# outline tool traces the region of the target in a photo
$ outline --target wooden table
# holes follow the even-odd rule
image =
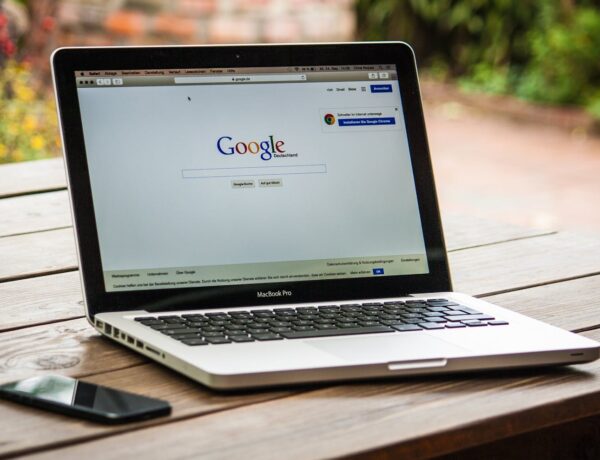
[[[171,417],[112,428],[0,401],[0,457],[27,454],[34,458],[177,458],[182,457],[249,458],[315,458],[344,456],[418,459],[452,454],[452,458],[587,458],[600,458],[600,362],[566,368],[489,373],[293,388],[231,394],[215,393],[98,335],[83,318],[81,293],[61,159],[0,167],[0,381],[5,382],[19,378],[52,372],[73,376],[169,400],[174,409]],[[468,216],[446,216],[445,225],[455,290],[470,293],[558,326],[600,341],[600,238],[557,232],[544,233],[477,220]]]

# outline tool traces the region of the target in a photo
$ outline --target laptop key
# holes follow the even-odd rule
[[[198,331],[191,329],[184,328],[176,329],[169,328],[171,329],[162,329],[158,331],[162,333],[169,336],[176,334],[185,333],[193,333]]]
[[[464,311],[467,313],[472,314],[482,314],[482,313],[474,309],[461,305],[456,304],[456,307],[453,309],[456,309]]]
[[[223,336],[219,336],[221,337],[207,337],[205,338],[206,342],[210,343],[211,344],[224,344],[231,343],[231,341],[227,338]]]
[[[463,321],[463,323],[470,327],[487,326],[487,323],[476,320],[470,320],[468,321]]]
[[[182,340],[182,344],[183,343],[190,346],[200,346],[209,344],[205,341],[199,338],[195,338],[197,339],[192,339]]]
[[[239,343],[246,342],[253,342],[256,340],[255,339],[249,336],[245,335],[230,335],[229,338],[231,341]]]
[[[446,328],[462,328],[466,327],[466,325],[462,323],[458,322],[449,322],[445,324]]]
[[[282,332],[281,335],[288,339],[310,338],[334,336],[353,335],[364,334],[390,332],[394,332],[394,329],[386,326],[375,326],[373,327],[359,327],[339,329],[328,329],[326,330],[322,329],[310,331],[300,331]]]
[[[393,328],[400,332],[413,331],[421,330],[423,329],[419,326],[415,324],[404,324],[402,325],[394,325]]]
[[[158,320],[154,319],[156,320],[147,320],[139,321],[139,323],[146,326],[161,325],[166,324],[162,321]]]
[[[210,337],[222,337],[224,336],[224,332],[222,331],[204,331],[201,335],[207,338]]]
[[[278,321],[271,321],[269,324],[273,327],[291,327],[293,323],[289,322],[285,321],[286,322]]]
[[[405,321],[401,320],[383,320],[385,321],[381,321],[381,324],[388,326],[393,326],[391,327],[398,325],[406,324]]]
[[[381,324],[377,321],[367,320],[368,321],[363,321],[359,322],[360,325],[365,327],[378,326]],[[399,324],[403,322],[402,321],[398,321]]]
[[[468,315],[453,315],[446,318],[447,319],[451,321],[456,321],[477,320],[492,320],[496,319],[492,316],[491,316],[484,314],[477,314],[475,315],[472,314]]]
[[[174,325],[162,323],[163,324],[151,325],[149,327],[155,330],[160,331],[168,329],[174,329],[178,328],[182,329],[186,327],[187,326],[181,325],[182,326],[177,325],[176,324],[174,328]]]
[[[201,335],[197,333],[187,333],[183,334],[178,334],[170,335],[171,338],[177,340],[181,341],[189,339],[200,339]]]
[[[423,323],[419,323],[419,326],[423,328],[424,329],[430,330],[435,329],[444,329],[444,324],[432,322],[427,322]]]
[[[283,339],[280,335],[273,333],[260,333],[258,334],[252,334],[251,337],[260,341],[279,340]]]
[[[335,324],[329,323],[325,323],[327,324],[317,324],[315,327],[320,330],[335,329],[337,329],[337,327]],[[280,331],[283,332],[285,331]]]
[[[422,322],[440,323],[444,323],[448,320],[442,317],[430,317],[429,315],[425,315],[422,320]]]
[[[253,335],[256,334],[266,334],[271,332],[269,329],[265,328],[259,328],[261,329],[255,328],[251,328],[247,329],[247,332]]]
[[[154,317],[136,317],[135,316],[134,321],[141,321],[156,320],[156,318]]]
[[[496,326],[499,325],[506,325],[510,324],[506,321],[500,320],[495,320],[493,321],[488,321],[488,325]]]

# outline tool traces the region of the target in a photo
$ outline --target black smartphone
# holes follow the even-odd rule
[[[45,375],[0,385],[0,397],[25,404],[61,413],[104,423],[122,423],[142,420],[172,413],[170,403],[165,401],[135,394],[67,377],[55,375]]]

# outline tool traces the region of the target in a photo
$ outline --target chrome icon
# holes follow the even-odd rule
[[[330,113],[326,113],[324,117],[324,120],[327,125],[331,125],[335,124],[336,119],[334,115]]]

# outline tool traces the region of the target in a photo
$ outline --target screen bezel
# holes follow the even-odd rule
[[[402,41],[343,44],[195,46],[75,48],[60,48],[51,57],[76,235],[85,299],[89,317],[102,312],[131,310],[164,311],[179,309],[198,309],[295,303],[398,297],[414,293],[451,291],[451,282],[422,109],[415,59],[411,47]],[[396,64],[397,71],[429,269],[427,274],[241,285],[111,292],[105,290],[97,231],[75,79],[75,71],[186,68],[363,65]],[[257,298],[257,291],[280,291],[292,291],[292,297]]]

